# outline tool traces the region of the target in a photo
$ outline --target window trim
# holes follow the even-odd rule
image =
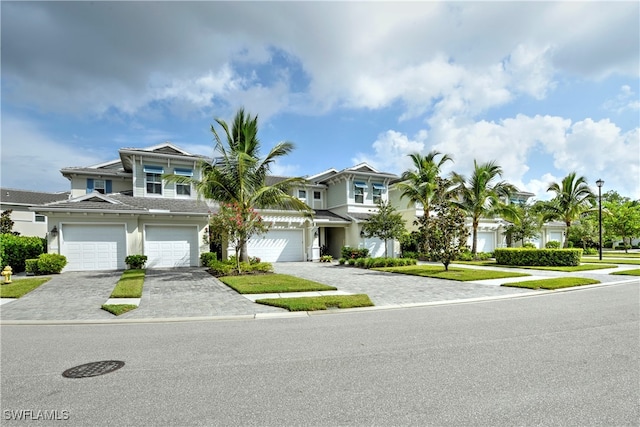
[[[305,189],[298,189],[297,192],[297,198],[302,200],[306,200],[307,196],[307,190]],[[301,195],[302,194],[304,195]]]
[[[163,194],[164,186],[161,173],[145,172],[145,195],[162,196]],[[149,183],[155,186],[159,184],[160,185],[159,192],[149,192]],[[158,181],[150,181],[149,177],[157,177]]]

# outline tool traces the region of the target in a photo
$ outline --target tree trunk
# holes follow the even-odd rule
[[[568,240],[570,225],[571,227],[571,222],[567,221],[566,224],[567,228],[565,234],[565,236],[563,244],[563,248],[568,248],[568,246],[569,238]]]
[[[249,259],[247,245],[247,239],[243,239],[240,243],[241,243],[240,248],[240,258],[242,262],[249,262]]]
[[[474,259],[477,257],[477,235],[478,221],[474,219],[472,226],[473,226],[472,239],[472,248],[471,252]]]

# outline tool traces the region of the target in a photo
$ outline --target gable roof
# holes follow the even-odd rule
[[[123,212],[127,213],[150,214],[191,215],[207,215],[213,210],[207,203],[201,200],[187,199],[147,198],[135,197],[119,193],[105,195],[94,192],[73,199],[51,203],[30,209],[41,212],[95,212],[100,211],[112,213]]]
[[[70,194],[69,192],[59,192],[57,193],[41,192],[26,190],[21,190],[1,187],[0,190],[0,204],[8,204],[24,206],[34,206],[68,199]]]

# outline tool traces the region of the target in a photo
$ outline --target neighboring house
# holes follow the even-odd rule
[[[328,254],[339,259],[342,246],[368,248],[372,256],[384,256],[384,242],[375,238],[367,239],[362,236],[362,224],[376,209],[376,201],[381,200],[388,201],[388,188],[391,182],[399,177],[395,175],[379,171],[368,165],[363,163],[343,170],[330,169],[315,175],[305,177],[306,183],[293,189],[293,195],[305,202],[314,212],[312,218],[305,217],[302,213],[290,211],[264,210],[259,211],[263,218],[271,227],[266,234],[251,238],[248,243],[248,252],[250,256],[256,256],[265,261],[289,261],[318,260],[322,254]],[[268,177],[270,184],[277,182],[282,177]],[[394,245],[389,245],[389,255],[394,256]],[[395,244],[395,254],[400,250]]]
[[[204,201],[199,200],[190,185],[169,183],[162,179],[163,173],[198,177],[199,171],[197,165],[204,157],[191,154],[169,143],[143,149],[125,148],[119,150],[120,159],[93,166],[61,169],[61,173],[71,182],[71,199],[31,208],[34,213],[47,216],[49,229],[48,251],[65,255],[69,261],[64,271],[85,270],[108,270],[125,268],[126,255],[143,254],[148,256],[147,267],[199,266],[199,253],[208,249],[202,238],[207,232],[210,208]]]
[[[13,230],[23,236],[29,236],[46,237],[48,230],[48,221],[46,216],[35,212],[29,209],[31,207],[68,199],[70,192],[65,192],[53,193],[22,190],[7,188],[0,188],[0,211],[12,210],[10,217],[14,223]]]

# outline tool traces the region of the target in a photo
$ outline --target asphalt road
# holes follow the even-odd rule
[[[357,425],[512,426],[516,425],[617,426],[640,425],[640,327],[639,318],[640,295],[638,282],[532,297],[487,302],[382,311],[340,313],[298,318],[225,321],[100,325],[1,326],[1,389],[2,425],[100,426],[104,425],[175,426],[200,425],[286,425]],[[121,360],[127,364],[117,371],[93,378],[69,379],[60,374],[70,367],[101,360]],[[65,421],[31,420],[52,415]],[[20,415],[29,421],[15,421]]]

